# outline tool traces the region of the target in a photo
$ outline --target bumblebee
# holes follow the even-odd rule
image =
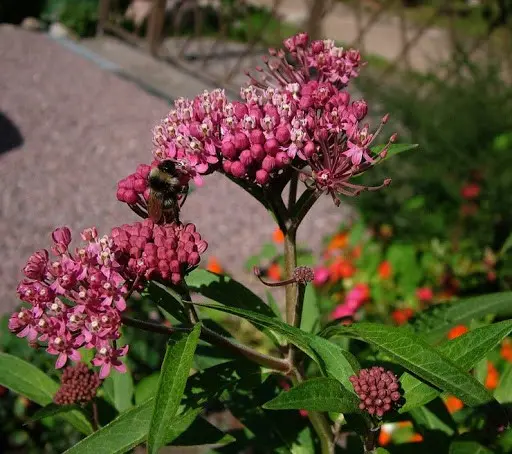
[[[148,176],[148,183],[150,190],[147,206],[148,215],[151,220],[156,223],[164,222],[162,223],[179,222],[179,212],[189,190],[187,175],[173,160],[163,160],[156,167],[152,168]],[[180,199],[183,195],[183,199],[180,206]]]

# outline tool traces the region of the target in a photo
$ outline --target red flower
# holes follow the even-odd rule
[[[481,188],[478,184],[474,183],[469,183],[462,187],[461,192],[462,197],[467,200],[471,200],[476,198],[480,195],[481,189]]]
[[[492,390],[496,389],[499,383],[500,374],[499,373],[496,368],[492,362],[488,361],[487,364],[487,374],[485,382],[485,387],[490,390]]]
[[[447,338],[451,340],[456,338],[468,332],[470,330],[464,325],[458,325],[454,327],[448,332]]]
[[[378,268],[378,274],[381,279],[385,280],[390,278],[393,272],[391,264],[389,261],[382,261]]]
[[[410,308],[403,308],[405,309],[400,309],[396,310],[392,313],[392,317],[394,321],[397,325],[402,325],[408,322],[409,319],[414,315],[414,311]]]
[[[429,287],[421,287],[416,290],[416,295],[419,300],[423,302],[430,302],[433,298],[433,292],[431,288]]]
[[[456,397],[454,396],[448,396],[445,402],[445,404],[450,414],[451,413],[452,414],[458,411],[464,407],[464,405],[462,401]]]

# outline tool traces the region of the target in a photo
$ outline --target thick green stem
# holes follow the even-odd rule
[[[294,271],[297,266],[296,245],[296,234],[295,230],[289,230],[285,233],[284,252],[286,279],[291,279]],[[286,286],[285,290],[286,306],[286,322],[291,325],[295,326],[295,318],[297,299],[297,284],[294,283]]]
[[[320,412],[308,411],[308,417],[316,432],[320,442],[321,450],[321,454],[334,454],[335,446],[333,433],[331,427],[327,418],[324,414]],[[295,384],[302,382],[303,377],[296,367],[292,379]]]

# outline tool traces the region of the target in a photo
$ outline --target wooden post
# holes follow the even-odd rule
[[[162,39],[162,35],[163,27],[165,20],[165,14],[166,0],[153,0],[152,5],[151,11],[148,23],[147,42],[148,47],[150,52],[153,56],[157,56]]]
[[[106,23],[107,25],[108,20],[111,0],[100,0],[99,6],[98,17],[98,22],[96,32],[96,36],[101,36],[104,34]]]
[[[309,12],[309,16],[306,23],[306,30],[311,40],[319,39],[323,39],[323,19],[325,14],[327,10],[327,0],[311,0],[310,3]]]

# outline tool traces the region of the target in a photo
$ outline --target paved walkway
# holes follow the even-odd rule
[[[44,35],[28,32],[3,24],[0,28],[0,129],[0,138],[5,138],[6,130],[10,131],[9,140],[0,141],[6,148],[0,156],[0,312],[9,310],[17,303],[15,291],[25,261],[34,250],[49,246],[51,230],[56,226],[68,225],[76,232],[96,224],[102,232],[108,232],[111,227],[136,219],[130,210],[115,199],[116,181],[133,171],[138,163],[149,161],[151,146],[151,127],[169,111],[169,103],[149,94],[134,83],[120,78]],[[214,255],[238,277],[257,288],[252,279],[241,272],[243,264],[248,256],[258,251],[260,244],[270,238],[274,227],[269,215],[259,204],[222,176],[211,175],[204,186],[189,198],[184,209],[184,221],[194,221],[210,246],[208,252]],[[321,200],[299,231],[299,241],[307,241],[318,250],[323,235],[335,228],[346,214],[335,207],[327,196]],[[170,81],[176,91],[173,96],[192,96],[205,86],[187,74],[174,72]]]

